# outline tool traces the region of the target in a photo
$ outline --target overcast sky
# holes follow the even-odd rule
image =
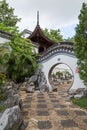
[[[76,25],[78,22],[78,16],[80,12],[81,6],[82,8],[82,3],[85,2],[87,3],[87,0],[13,0],[7,0],[7,3],[9,3],[9,6],[13,7],[15,9],[14,13],[20,18],[22,18],[20,23],[18,23],[18,25],[21,31],[24,29],[28,29],[32,31],[33,31],[36,25],[37,21],[37,12],[39,9],[40,24],[41,28],[56,29],[60,29],[63,36],[65,38],[73,36],[75,33],[74,29]]]

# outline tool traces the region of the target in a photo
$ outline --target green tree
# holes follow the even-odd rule
[[[37,67],[36,59],[34,54],[33,52],[34,48],[30,40],[22,38],[21,39],[21,35],[19,35],[17,36],[12,38],[11,42],[8,43],[11,49],[10,55],[9,56],[5,56],[5,59],[7,59],[5,66],[6,66],[6,72],[8,76],[8,77],[17,82],[19,82],[24,81],[25,77],[29,77],[34,74],[35,71]]]
[[[5,25],[3,26],[8,26],[12,27],[16,26],[17,22],[21,21],[20,20],[20,18],[19,18],[15,15],[14,14],[14,8],[8,6],[10,5],[7,3],[6,4],[6,0],[2,0],[1,2],[0,0],[0,25],[2,23]]]
[[[50,39],[57,43],[61,41],[63,41],[63,37],[60,33],[60,30],[59,29],[57,30],[50,29],[50,32],[46,27],[43,31],[46,36]]]
[[[7,27],[3,24],[5,23],[0,23],[0,30],[5,31],[5,32],[11,34],[9,35],[13,35],[18,34],[19,31],[17,26],[11,27],[12,26],[7,26]]]
[[[56,76],[57,74],[58,78],[62,78],[63,76],[63,72],[59,71],[57,73],[56,71]]]
[[[76,32],[75,39],[76,43],[75,44],[75,52],[78,59],[78,66],[81,79],[83,79],[84,83],[87,84],[87,3],[83,3],[82,5],[82,9],[80,11],[80,15],[78,16],[79,22],[79,23],[76,28]]]
[[[75,38],[73,37],[69,37],[66,39],[64,39],[64,41],[69,42],[75,43]]]
[[[2,65],[4,69],[4,74],[5,72],[7,76],[11,79],[17,82],[19,82],[24,81],[25,77],[30,77],[35,71],[37,67],[36,59],[36,55],[34,53],[34,49],[33,45],[29,39],[26,39],[21,37],[21,33],[17,32],[17,30],[13,28],[13,29],[9,27],[8,27],[4,27],[4,32],[6,28],[7,31],[7,28],[9,29],[8,30],[13,31],[14,29],[14,34],[16,35],[12,35],[11,39],[10,41],[6,43],[1,45],[0,48],[0,60]]]
[[[0,2],[0,30],[2,30],[6,32],[10,33],[11,37],[10,42],[2,44],[0,44],[0,68],[8,77],[17,82],[19,82],[24,81],[25,77],[28,77],[32,75],[35,71],[37,65],[35,56],[33,52],[34,50],[33,46],[30,40],[22,38],[21,35],[21,33],[19,33],[18,28],[16,26],[17,22],[18,22],[21,20],[14,15],[14,9],[7,4],[6,1],[7,0],[3,0],[1,1]]]

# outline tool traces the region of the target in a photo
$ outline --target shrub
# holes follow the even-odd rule
[[[5,83],[7,79],[6,80],[6,75],[0,72],[0,100],[4,99],[3,98],[3,94],[2,87]]]

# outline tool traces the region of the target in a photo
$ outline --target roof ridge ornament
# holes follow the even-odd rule
[[[37,11],[37,25],[39,25],[39,11]]]

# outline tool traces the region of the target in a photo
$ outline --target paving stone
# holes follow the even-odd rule
[[[57,115],[66,116],[70,113],[67,112],[67,110],[57,110]]]
[[[36,97],[39,99],[44,99],[44,97],[40,96]]]
[[[69,107],[73,108],[77,108],[77,106],[75,105],[69,105]]]
[[[54,96],[53,92],[49,92],[48,95],[53,94]]]
[[[41,103],[46,102],[45,100],[39,100],[37,101]]]
[[[67,102],[70,102],[70,100],[68,99],[64,100]]]
[[[51,98],[57,98],[55,96],[51,95],[48,96]]]
[[[32,96],[33,94],[34,93],[31,93],[27,94],[27,96]]]
[[[31,103],[32,100],[26,100],[25,98],[24,103]]]
[[[87,119],[84,119],[83,122],[87,124]]]
[[[28,97],[24,99],[27,100],[32,101],[32,98]]]
[[[58,100],[51,100],[52,103],[58,103],[60,101]]]
[[[59,95],[64,95],[64,93],[59,93]]]
[[[47,105],[45,104],[39,104],[38,103],[37,108],[47,108]]]
[[[66,98],[66,96],[61,96],[64,98]]]
[[[70,127],[77,127],[78,125],[74,122],[76,121],[71,120],[67,119],[69,120],[61,120],[61,124],[62,126],[67,128]]]
[[[44,96],[42,95],[37,95],[37,98],[40,98],[38,97],[44,98]]]
[[[27,97],[32,97],[34,95],[32,94],[28,94]]]
[[[37,115],[40,116],[49,116],[49,115],[48,111],[37,111]]]
[[[32,94],[27,96],[27,93],[21,92],[22,94],[22,99],[24,99],[26,100],[23,100],[23,104],[24,108],[22,113],[24,117],[23,118],[29,122],[30,122],[26,130],[32,130],[36,129],[41,130],[74,130],[82,130],[82,129],[86,130],[87,122],[87,115],[86,111],[82,110],[77,106],[72,104],[70,100],[66,97],[64,97],[66,93],[67,92],[63,93],[61,88],[61,95],[58,95],[59,92],[55,92],[48,94],[49,93],[39,94],[36,92]],[[29,107],[30,105],[30,109],[29,111]],[[55,97],[57,98],[52,98]],[[46,106],[47,104],[47,108]],[[49,108],[48,106],[49,104]],[[75,106],[75,110],[74,108]],[[37,127],[39,128],[36,128]]]
[[[38,96],[44,96],[44,94],[43,93],[39,93],[39,94],[36,95]]]
[[[28,111],[23,111],[22,114],[23,116],[27,116],[28,115]]]
[[[77,110],[73,111],[79,116],[87,116],[87,113],[83,111]]]
[[[63,105],[57,104],[59,105],[54,105],[55,108],[65,108],[67,106]]]
[[[27,97],[32,97],[34,95],[27,95]]]
[[[23,108],[30,108],[32,106],[29,104],[25,104],[24,103]]]
[[[43,129],[43,130],[52,128],[52,126],[51,122],[47,120],[48,121],[38,121],[38,127],[39,129]]]
[[[47,94],[50,96],[54,96],[54,94],[52,93]]]

